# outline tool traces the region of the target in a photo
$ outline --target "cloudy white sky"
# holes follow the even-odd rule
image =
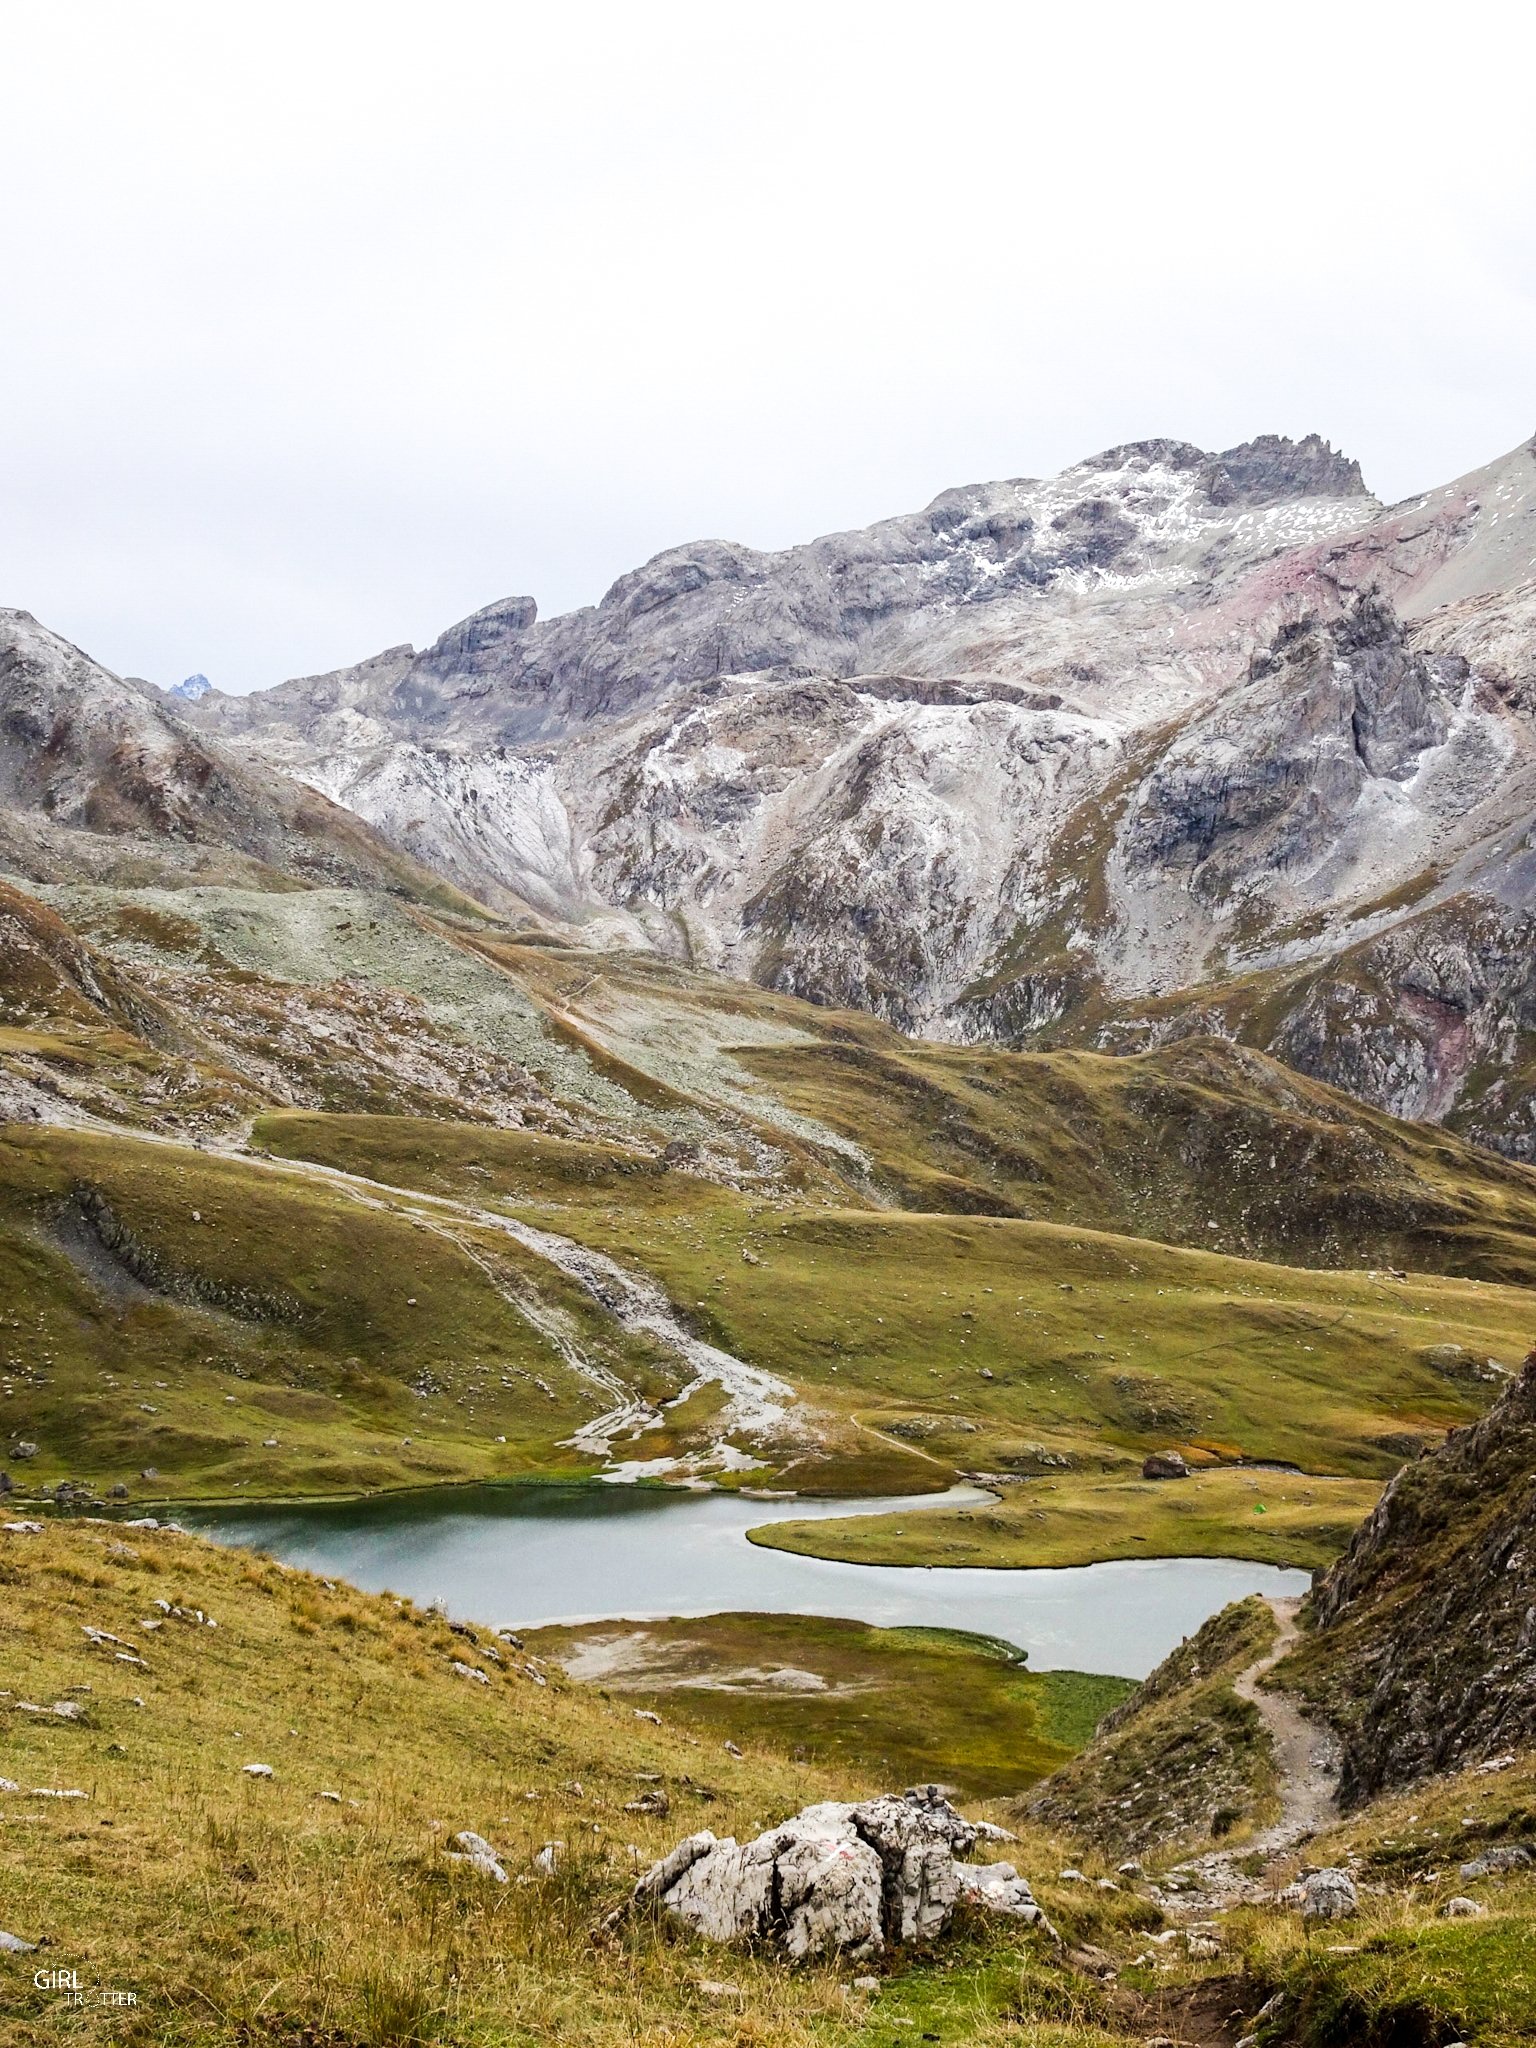
[[[714,534],[771,547],[918,506],[952,483],[1052,471],[1115,441],[1166,433],[1218,448],[1265,430],[1322,432],[1360,458],[1376,490],[1394,499],[1477,466],[1536,430],[1536,157],[1531,10],[1470,0],[1429,20],[1407,4],[915,5],[899,0],[733,5],[234,0],[13,0],[1,9],[0,602],[25,607],[120,671],[245,689],[414,640],[511,591],[532,591],[545,615],[596,599],[615,575],[669,543]]]

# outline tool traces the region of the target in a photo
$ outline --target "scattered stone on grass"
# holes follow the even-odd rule
[[[1472,1860],[1461,1865],[1458,1874],[1464,1879],[1473,1880],[1489,1875],[1529,1866],[1536,1862],[1530,1850],[1519,1844],[1501,1844],[1488,1849]]]

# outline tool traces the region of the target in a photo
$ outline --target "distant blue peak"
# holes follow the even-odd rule
[[[213,688],[205,674],[194,673],[170,689],[169,694],[175,697],[190,701],[197,701]]]

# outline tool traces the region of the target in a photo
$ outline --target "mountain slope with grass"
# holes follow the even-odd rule
[[[609,2048],[640,2041],[871,2048],[900,2029],[999,2048],[1026,2033],[1057,2048],[1096,2048],[1142,2038],[1120,2022],[1099,1985],[1035,1932],[968,1923],[941,1950],[891,1953],[877,1977],[817,1962],[801,1967],[668,1934],[641,1916],[607,1936],[600,1926],[647,1864],[697,1827],[745,1839],[815,1799],[865,1796],[884,1784],[838,1765],[806,1765],[754,1737],[740,1757],[689,1729],[638,1718],[630,1702],[578,1685],[489,1629],[454,1629],[442,1615],[158,1529],[71,1524],[0,1536],[0,1587],[8,1622],[0,1655],[6,1781],[0,1791],[0,1927],[36,1952],[0,1954],[7,2042],[32,2048],[69,2036],[87,2043],[272,2044],[272,2048],[498,2048],[557,2041]],[[1061,1850],[1039,1834],[1008,1854],[1028,1865],[1061,1928],[1076,1942],[1149,1919],[1137,1902],[1077,1898],[1053,1882]],[[74,1973],[89,1997],[76,2012],[32,1980],[37,1965]],[[492,1844],[507,1882],[468,1866],[452,1838],[468,1829]],[[134,2007],[100,2005],[99,1991],[133,1993]]]
[[[1132,1059],[922,1046],[878,1023],[629,953],[599,955],[360,890],[118,889],[72,883],[6,890],[0,1060],[9,1112],[1,1225],[19,1275],[8,1428],[37,1454],[9,1467],[15,1485],[129,1486],[135,1497],[364,1490],[429,1480],[589,1473],[618,1457],[674,1479],[737,1460],[761,1482],[806,1492],[917,1493],[979,1471],[1002,1491],[997,1508],[898,1534],[873,1521],[847,1533],[858,1555],[1022,1564],[1195,1549],[1325,1563],[1403,1455],[1474,1416],[1526,1349],[1536,1176],[1447,1136],[1402,1125],[1223,1041],[1190,1041]],[[764,1433],[706,1371],[701,1346],[732,1362],[738,1385],[792,1389],[790,1425]],[[1140,1479],[1144,1456],[1175,1446],[1196,1472],[1171,1490]],[[360,1298],[360,1246],[369,1265],[400,1280],[375,1302]],[[1242,1460],[1290,1463],[1254,1497]],[[125,1341],[145,1361],[129,1376],[113,1365]],[[441,1315],[425,1282],[443,1264]]]

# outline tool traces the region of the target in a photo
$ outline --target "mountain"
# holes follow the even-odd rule
[[[170,688],[167,694],[175,698],[188,702],[196,702],[209,693],[212,687],[206,675],[199,672],[189,676]]]
[[[670,550],[617,582],[598,605],[544,622],[526,596],[487,607],[420,652],[397,646],[355,667],[236,699],[211,690],[185,716],[220,744],[302,781],[368,821],[392,844],[492,907],[528,904],[601,946],[637,945],[942,1040],[1130,1049],[1194,1031],[1235,1036],[1393,1113],[1446,1121],[1521,1159],[1536,1150],[1536,443],[1408,504],[1384,509],[1326,442],[1267,437],[1215,454],[1167,440],[1115,448],[1047,481],[1017,480],[945,492],[922,512],[770,555],[716,540]]]
[[[437,878],[415,867],[354,813],[253,757],[239,756],[185,724],[180,709],[151,685],[118,677],[22,611],[0,610],[0,869],[35,882],[93,881],[126,884],[230,882],[261,888],[322,884],[376,887],[444,904],[457,900]]]

